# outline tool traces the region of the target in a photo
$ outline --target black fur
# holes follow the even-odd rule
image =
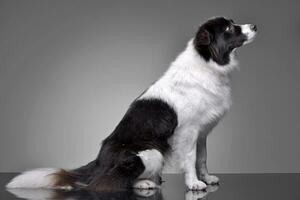
[[[96,159],[85,166],[82,167],[71,172],[73,176],[76,176],[78,182],[88,185],[87,189],[94,191],[111,191],[120,190],[132,187],[134,180],[144,171],[145,167],[140,158],[136,154],[140,151],[148,149],[155,149],[159,151],[163,154],[169,150],[168,140],[173,133],[177,125],[177,116],[174,110],[166,103],[158,99],[150,99],[146,100],[138,100],[134,101],[125,115],[113,132],[103,141],[101,149]]]
[[[207,61],[211,59],[215,61],[218,65],[226,65],[231,61],[229,56],[233,49],[241,46],[248,38],[241,32],[241,28],[239,26],[235,25],[233,21],[223,17],[219,17],[209,20],[201,26],[197,32],[195,37],[194,44],[195,48],[202,57]],[[228,26],[230,30],[226,31],[226,29]]]

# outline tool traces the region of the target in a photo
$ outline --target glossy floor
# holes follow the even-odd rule
[[[15,174],[8,174],[2,173],[0,176],[0,199],[6,200],[19,199],[31,199],[40,200],[44,199],[73,200],[142,200],[191,200],[206,199],[215,200],[219,199],[226,200],[260,200],[273,199],[271,200],[294,199],[300,199],[300,174],[225,174],[221,174],[217,176],[222,180],[219,186],[212,186],[208,188],[206,192],[187,192],[181,175],[164,175],[163,178],[165,182],[160,190],[156,190],[142,191],[142,190],[122,192],[108,194],[90,193],[81,191],[73,192],[66,192],[40,189],[36,190],[24,189],[16,189],[8,191],[6,190],[5,185]]]

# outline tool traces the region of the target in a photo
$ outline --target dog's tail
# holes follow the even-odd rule
[[[135,180],[144,172],[148,172],[147,168],[151,169],[150,171],[156,171],[155,165],[157,165],[147,154],[153,152],[146,150],[142,153],[136,154],[131,151],[123,150],[112,153],[110,149],[107,151],[103,149],[97,159],[84,166],[74,170],[68,170],[53,168],[43,168],[26,171],[12,179],[6,186],[8,188],[38,188],[61,189],[65,190],[80,189],[99,192],[108,191],[117,191],[132,188]],[[149,176],[153,173],[149,171]]]
[[[73,189],[72,184],[73,186],[74,179],[71,173],[65,170],[53,168],[38,168],[40,169],[35,169],[28,171],[26,171],[12,179],[6,186],[8,188],[41,188],[62,189]]]
[[[100,165],[97,159],[82,167],[72,170],[68,170],[53,168],[41,168],[23,172],[11,180],[6,186],[8,189],[21,188],[37,188],[58,189],[65,190],[80,189],[99,192],[106,191],[118,191],[131,188],[135,179],[143,172],[145,167],[140,157],[129,152],[118,153],[119,156],[115,164],[108,167],[105,165]]]
[[[85,187],[87,184],[95,167],[95,161],[93,161],[88,164],[84,166],[74,170],[67,170],[55,168],[39,168],[24,172],[12,179],[6,186],[8,188],[40,188],[59,189],[70,190],[76,188]]]

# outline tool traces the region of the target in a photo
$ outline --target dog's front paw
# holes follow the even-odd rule
[[[208,193],[209,192],[203,191],[189,191],[187,192],[186,192],[185,196],[185,200],[199,200],[204,198]]]
[[[193,181],[188,181],[186,184],[189,190],[202,190],[206,188],[207,186],[205,183],[199,180],[195,180]]]
[[[219,183],[219,178],[217,176],[211,175],[205,175],[202,180],[208,184],[210,185],[214,185]]]

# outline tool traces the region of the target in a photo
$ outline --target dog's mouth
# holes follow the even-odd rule
[[[243,44],[244,45],[252,42],[256,36],[257,32],[257,26],[253,24],[245,24],[240,26],[241,28],[242,33],[247,37],[245,38],[247,38]]]

